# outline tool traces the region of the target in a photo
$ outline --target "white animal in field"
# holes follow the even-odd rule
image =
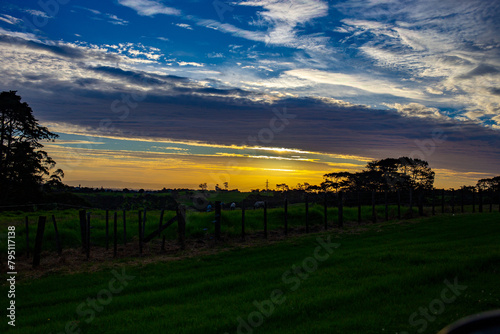
[[[265,202],[263,201],[257,201],[256,203],[255,201],[254,208],[255,209],[260,208],[264,208],[265,206]]]
[[[236,208],[236,203],[234,202],[232,202],[230,206],[230,209],[233,210]]]

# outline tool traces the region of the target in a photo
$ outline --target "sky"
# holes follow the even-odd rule
[[[344,0],[332,1],[310,0],[111,0],[107,1],[51,0],[4,0],[0,5],[0,87],[2,91],[15,90],[32,108],[39,122],[60,136],[44,148],[65,172],[65,184],[99,187],[160,189],[164,188],[196,188],[205,181],[211,189],[228,181],[230,189],[250,190],[285,183],[292,187],[299,183],[320,184],[324,174],[336,171],[361,171],[368,161],[392,157],[406,156],[427,160],[436,174],[436,186],[449,188],[475,184],[478,179],[500,175],[500,0]]]

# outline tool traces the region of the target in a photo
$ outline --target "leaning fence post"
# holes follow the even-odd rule
[[[55,232],[56,245],[57,249],[58,255],[61,255],[62,253],[62,248],[60,239],[59,235],[56,221],[55,216],[56,215],[52,215],[52,219]]]
[[[39,216],[37,231],[35,242],[34,252],[33,263],[33,268],[39,266],[40,262],[40,257],[42,246],[43,237],[45,226],[46,220],[46,216]]]
[[[185,233],[186,227],[185,214],[185,208],[183,205],[179,205],[177,209],[178,230],[178,236],[181,249],[184,250],[185,248]]]
[[[221,234],[221,203],[220,201],[216,201],[215,204],[215,240],[220,240]]]
[[[26,254],[29,259],[30,250],[29,252],[29,219],[27,215],[25,218],[26,236],[26,250],[27,254]]]

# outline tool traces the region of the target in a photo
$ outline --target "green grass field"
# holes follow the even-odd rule
[[[500,266],[500,213],[484,214],[446,215],[400,222],[391,222],[363,226],[366,230],[346,230],[342,233],[337,229],[321,233],[305,235],[257,247],[243,248],[236,246],[231,250],[212,255],[144,265],[122,265],[118,261],[99,271],[70,274],[51,274],[35,280],[18,282],[16,289],[17,316],[15,329],[7,325],[8,318],[4,316],[0,326],[0,332],[27,333],[405,333],[433,333],[456,319],[474,313],[500,307],[500,288],[498,281]],[[319,246],[318,238],[338,243],[338,248],[325,249]],[[1,290],[2,297],[8,293],[5,283]],[[115,279],[117,273],[124,276],[121,282]]]

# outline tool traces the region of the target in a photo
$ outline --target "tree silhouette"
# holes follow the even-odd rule
[[[350,172],[339,172],[329,173],[324,175],[325,180],[320,186],[325,190],[335,189],[335,191],[342,190],[349,190],[353,191],[360,190],[377,190],[418,189],[432,189],[433,187],[435,173],[431,169],[426,161],[404,157],[396,158],[388,158],[380,160],[375,160],[366,164],[366,169],[361,172],[352,173]]]
[[[3,203],[17,203],[38,200],[41,193],[41,187],[44,182],[44,177],[48,176],[50,171],[56,164],[54,160],[48,156],[46,152],[42,150],[43,146],[40,141],[52,141],[59,136],[49,131],[46,127],[40,126],[34,116],[32,110],[27,103],[21,101],[21,97],[17,95],[15,91],[4,92],[0,93],[0,187],[1,191],[0,198]],[[49,182],[55,183],[60,182],[64,174],[61,169],[55,173]]]

